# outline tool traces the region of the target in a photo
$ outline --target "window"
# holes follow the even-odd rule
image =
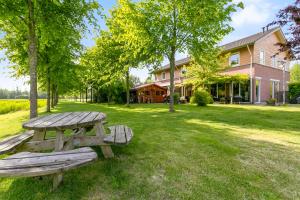
[[[272,58],[272,67],[276,68],[277,66],[277,59],[274,55]]]
[[[264,65],[265,63],[265,52],[262,50],[260,50],[259,58],[260,64]]]
[[[238,83],[233,83],[233,97],[241,96],[240,95],[240,84]]]
[[[229,59],[229,65],[233,67],[236,66],[240,65],[240,54],[238,53],[234,53],[236,54],[232,54]]]
[[[156,96],[160,96],[160,91],[156,91]]]
[[[182,68],[181,70],[181,74],[184,75],[188,72],[187,71],[186,68]]]
[[[162,74],[162,80],[165,80],[166,78],[166,73],[164,71]]]
[[[270,85],[270,97],[272,98],[276,98],[278,97],[279,89],[279,85],[280,81],[278,80],[271,80]]]

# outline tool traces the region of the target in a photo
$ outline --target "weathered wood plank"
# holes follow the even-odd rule
[[[71,112],[67,113],[63,113],[46,116],[41,117],[25,123],[23,125],[24,128],[34,130],[45,130],[43,131],[56,130],[75,129],[84,127],[93,126],[97,122],[103,121],[105,119],[106,115],[102,113],[96,112]]]
[[[60,130],[58,130],[56,134],[55,149],[55,151],[61,151],[63,149],[64,145],[64,131]]]
[[[82,123],[93,122],[96,117],[98,117],[99,113],[100,112],[91,112],[89,115],[79,122],[80,123]]]
[[[27,132],[14,136],[7,138],[0,142],[0,155],[3,154],[7,153],[13,150],[24,143],[31,139],[33,136],[33,131],[27,131]]]
[[[91,148],[87,147],[88,148],[83,148],[69,151],[49,153],[29,153],[29,152],[17,154],[2,160],[0,160],[0,177],[20,177],[39,176],[53,174],[60,174],[63,172],[88,163],[97,159],[97,155]]]
[[[39,141],[30,141],[26,143],[22,146],[22,150],[25,151],[38,152],[43,151],[54,150],[55,146],[55,143],[56,139],[47,139],[49,140]],[[99,146],[108,145],[108,144],[103,142],[103,139],[100,138],[96,136],[76,135],[74,135],[73,142],[73,147],[77,147],[94,146]],[[67,142],[69,137],[64,137],[64,142]]]
[[[117,126],[113,126],[109,127],[111,134],[110,134],[104,138],[104,142],[112,144],[128,144],[131,140],[133,136],[133,132],[132,131],[129,127],[122,125],[115,125]]]
[[[36,125],[32,128],[42,128],[46,129],[52,125],[53,124],[72,114],[73,113],[68,112],[67,113],[63,113],[59,115],[56,116],[56,117],[46,120],[45,120],[41,123],[37,125]]]
[[[71,113],[58,121],[57,121],[54,123],[48,126],[49,127],[60,127],[64,125],[68,122],[74,119],[75,118],[76,118],[82,114],[79,112],[74,112],[72,113]]]
[[[77,124],[89,115],[91,112],[80,112],[80,115],[75,118],[64,124],[66,126],[70,125]]]
[[[43,117],[34,118],[33,120],[29,120],[28,122],[23,123],[23,128],[31,128],[36,126],[37,125],[38,125],[43,122],[56,117],[60,115],[61,114],[50,114],[52,115],[41,116]]]

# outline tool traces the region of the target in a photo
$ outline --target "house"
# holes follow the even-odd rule
[[[279,53],[279,48],[278,43],[284,43],[286,40],[281,28],[277,27],[270,29],[265,29],[261,32],[233,42],[221,46],[222,54],[229,55],[228,63],[229,69],[227,69],[221,74],[230,76],[240,74],[247,75],[249,80],[242,83],[233,81],[229,82],[217,83],[210,86],[210,90],[212,95],[216,101],[222,101],[233,102],[236,98],[238,102],[252,103],[262,103],[271,98],[277,98],[280,102],[281,92],[287,90],[287,84],[290,79],[290,75],[288,70],[289,62],[286,58],[288,58],[288,52],[283,52]],[[185,80],[186,66],[188,66],[191,61],[189,57],[176,61],[175,78],[175,92],[177,92],[183,97],[189,98],[192,94],[192,86],[185,86]],[[156,85],[167,88],[169,87],[170,71],[170,65],[166,65],[154,72],[155,80]]]
[[[130,90],[131,102],[140,103],[163,103],[167,94],[167,89],[166,87],[162,87],[154,83],[148,83],[150,84],[146,84],[139,86],[135,86],[137,87],[133,88]]]
[[[284,61],[288,56],[288,52],[283,52],[278,54],[279,50],[277,43],[285,43],[285,36],[280,28],[276,27],[250,36],[221,46],[222,52],[224,54],[229,54],[228,66],[232,66],[221,74],[227,75],[244,74],[249,76],[249,81],[243,84],[241,83],[217,83],[211,86],[211,92],[213,96],[217,101],[223,98],[233,100],[234,97],[239,97],[240,101],[250,103],[260,103],[265,101],[270,98],[280,98],[280,91],[287,90],[287,84],[289,80],[289,75],[288,68],[283,69],[282,65],[280,65],[278,61]],[[175,92],[180,93],[180,96],[191,96],[192,90],[190,86],[185,86],[184,82],[185,78],[186,68],[190,62],[190,58],[185,58],[180,60],[176,61],[175,80]],[[170,75],[169,71],[170,65],[165,65],[154,73],[155,79],[155,84],[165,87],[169,87],[169,81]],[[290,62],[286,62],[284,66],[288,66]]]

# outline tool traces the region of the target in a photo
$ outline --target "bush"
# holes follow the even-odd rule
[[[173,94],[174,104],[178,104],[178,103],[180,99],[180,97],[179,93],[175,93]]]
[[[266,101],[267,105],[274,106],[275,106],[277,100],[273,98],[271,98]]]
[[[208,104],[213,103],[213,100],[211,96],[207,91],[200,89],[196,91],[195,91],[190,101],[192,103],[198,104],[196,105],[198,106],[206,106]]]
[[[289,97],[290,103],[295,103],[293,104],[297,103],[297,98],[300,97],[300,82],[296,82],[294,83],[290,83],[289,86]]]

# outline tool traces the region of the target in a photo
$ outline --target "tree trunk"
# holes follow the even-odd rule
[[[48,78],[47,76],[47,112],[51,112],[50,102],[51,96],[51,88],[50,83],[51,85],[50,78],[49,74],[47,74]]]
[[[90,96],[91,102],[92,104],[93,102],[93,87],[91,85],[91,89],[90,93],[91,97]]]
[[[87,101],[88,97],[88,88],[86,86],[86,104],[88,100]]]
[[[56,84],[55,90],[55,94],[54,105],[56,106],[58,103],[59,96],[58,93],[58,87]]]
[[[172,47],[172,51],[170,57],[169,55],[170,67],[170,97],[169,110],[170,112],[174,112],[175,111],[174,108],[174,78],[175,62],[175,48]]]
[[[129,84],[129,77],[130,79],[129,74],[130,76],[129,72],[129,68],[126,72],[126,105],[128,108],[130,103],[130,99]]]
[[[28,51],[29,61],[30,81],[30,118],[32,118],[37,117],[38,113],[37,112],[37,61],[37,42],[35,30],[34,10],[34,6],[32,0],[28,0],[28,6],[29,16],[28,20],[29,40],[29,46]]]
[[[51,88],[51,108],[54,108],[54,97],[55,93],[54,90],[54,86],[52,83]]]

